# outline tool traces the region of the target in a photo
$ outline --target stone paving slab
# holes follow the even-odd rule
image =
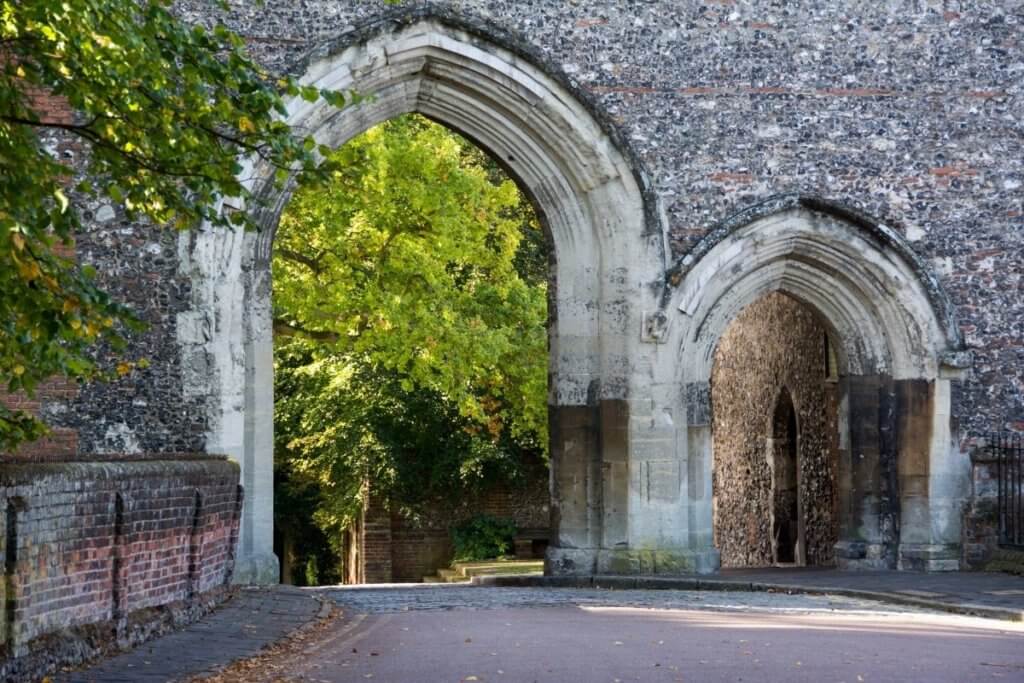
[[[832,569],[779,569],[727,570],[712,575],[684,577],[640,577],[602,576],[580,579],[565,577],[482,577],[473,579],[475,584],[495,586],[575,586],[620,589],[736,590],[760,591],[773,590],[848,596],[1013,621],[1024,621],[1024,577],[988,572],[961,572],[935,573],[883,571],[845,572]]]
[[[215,673],[235,660],[249,657],[315,619],[320,612],[321,604],[315,592],[284,586],[243,589],[225,605],[195,624],[142,645],[129,652],[107,659],[88,669],[56,675],[52,680],[62,683],[162,683],[185,680],[197,675]]]

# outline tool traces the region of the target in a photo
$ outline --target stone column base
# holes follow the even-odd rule
[[[882,570],[891,569],[890,561],[887,557],[887,548],[885,544],[863,541],[839,541],[834,547],[837,568],[844,570]]]
[[[245,556],[239,556],[236,560],[232,581],[235,585],[271,585],[280,583],[280,565],[277,556],[271,552],[267,554],[257,554]]]
[[[562,548],[548,546],[545,557],[545,576],[589,576],[594,574],[596,570],[596,559],[598,550],[593,548]]]
[[[899,554],[898,569],[903,570],[937,572],[946,571],[959,571],[961,567],[961,547],[957,544],[925,544],[903,543],[899,545]]]
[[[550,576],[584,576],[596,574],[609,575],[674,575],[707,574],[716,572],[720,566],[720,555],[717,549],[694,550],[687,548],[662,548],[654,550],[609,549],[581,549],[549,548],[545,564],[545,573]]]

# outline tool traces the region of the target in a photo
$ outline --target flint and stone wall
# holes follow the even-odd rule
[[[772,431],[772,420],[781,388],[789,390],[798,423],[799,496],[801,500],[807,565],[821,566],[834,564],[833,547],[838,539],[836,486],[838,470],[836,410],[834,384],[826,383],[824,329],[813,312],[783,294],[770,294],[747,308],[730,324],[716,351],[712,380],[715,522],[715,539],[723,567],[763,567],[773,564],[771,521],[772,515],[772,472],[768,452]]]

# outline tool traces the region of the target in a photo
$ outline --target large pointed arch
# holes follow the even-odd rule
[[[599,401],[626,399],[635,380],[628,359],[637,357],[642,311],[657,307],[655,284],[662,281],[666,263],[666,239],[644,175],[610,126],[566,80],[508,45],[507,37],[479,22],[464,22],[418,10],[371,23],[311,52],[297,69],[303,83],[360,93],[360,103],[342,109],[296,99],[288,104],[286,122],[335,148],[378,122],[409,112],[418,112],[468,136],[500,161],[532,199],[554,245],[556,290],[550,336],[550,393],[553,476],[554,571],[588,573],[594,570],[597,548],[602,545],[601,461],[595,436],[601,416]],[[247,492],[241,539],[239,575],[242,579],[271,578],[273,407],[270,259],[277,222],[293,187],[277,188],[269,181],[273,170],[250,161],[240,175],[262,202],[252,210],[261,229],[250,234],[203,230],[186,238],[193,283],[193,305],[179,338],[184,356],[201,359],[207,371],[193,386],[207,395],[209,404],[208,450],[226,453],[239,460]]]
[[[818,198],[789,195],[773,198],[725,220],[669,272],[670,287],[664,301],[672,319],[669,353],[677,358],[673,371],[686,407],[691,484],[690,523],[694,539],[710,523],[711,413],[709,382],[715,349],[725,329],[741,310],[769,292],[784,292],[817,313],[827,328],[838,357],[841,378],[840,453],[840,542],[836,550],[842,566],[947,568],[959,566],[960,509],[966,490],[967,457],[961,452],[950,415],[950,388],[969,363],[951,307],[939,284],[899,234],[881,222]]]

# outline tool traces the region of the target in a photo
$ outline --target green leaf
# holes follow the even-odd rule
[[[106,373],[91,362],[98,344],[115,351],[126,347],[123,334],[141,327],[128,310],[99,291],[94,273],[55,252],[58,241],[68,245],[80,226],[79,198],[108,199],[154,230],[171,219],[180,228],[206,221],[215,225],[248,224],[248,214],[217,216],[216,207],[220,197],[239,196],[258,209],[261,198],[248,196],[238,181],[239,159],[260,151],[280,182],[287,182],[294,168],[304,168],[302,179],[315,182],[327,177],[318,170],[315,150],[278,118],[286,111],[278,83],[248,56],[242,39],[222,25],[210,30],[182,23],[168,1],[104,0],[10,0],[0,3],[0,35],[4,56],[0,68],[0,109],[6,114],[0,125],[0,229],[19,228],[16,249],[0,249],[0,307],[5,327],[0,337],[0,385],[8,385],[20,367],[16,388],[27,389],[54,375],[100,380]],[[82,141],[86,180],[75,181],[70,168],[52,157],[40,142],[39,132],[53,124]],[[0,413],[0,451],[42,433],[30,415],[8,411]],[[78,111],[72,124],[51,120],[28,93],[48,92]],[[306,87],[302,95],[317,100],[323,94]]]

